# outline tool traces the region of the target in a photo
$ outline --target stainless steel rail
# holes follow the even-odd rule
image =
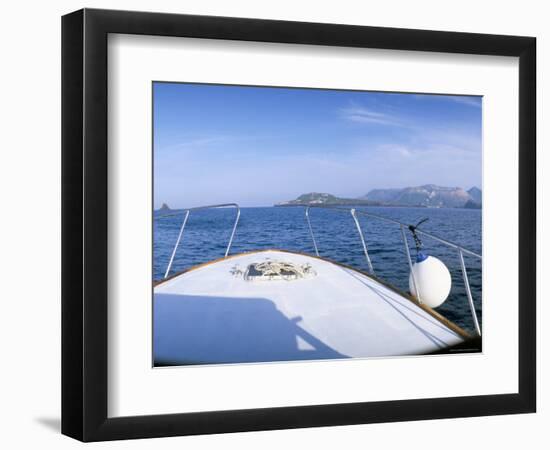
[[[308,225],[309,229],[312,239],[316,255],[317,256],[319,256],[318,248],[316,243],[312,228],[311,223],[309,217],[309,208],[311,207],[307,206],[305,211],[305,215]]]
[[[356,215],[356,210],[351,208],[350,212],[353,218],[357,228],[362,245],[368,266],[371,274],[374,274],[374,271],[371,260],[369,256],[368,251],[360,223]]]
[[[422,303],[421,296],[416,278],[412,269],[413,265],[408,242],[405,230],[409,225],[394,219],[389,218],[373,213],[362,210],[350,209],[341,207],[321,205],[296,205],[306,207],[306,217],[310,233],[315,249],[317,256],[319,256],[318,246],[317,245],[310,220],[309,213],[310,208],[318,208],[335,211],[344,212],[349,212],[352,216],[354,220],[359,234],[370,273],[374,273],[373,268],[361,226],[357,218],[357,215],[369,217],[395,224],[399,226],[402,237],[409,266],[412,276],[413,285],[416,292],[417,300]],[[428,232],[415,227],[415,232],[432,239],[449,247],[457,250],[461,267],[462,275],[469,305],[473,321],[477,335],[481,336],[481,331],[475,308],[463,255],[467,254],[481,260],[482,256],[453,242],[447,240]]]
[[[369,217],[384,221],[399,226],[410,270],[412,274],[412,282],[418,301],[422,303],[419,286],[412,270],[413,266],[406,231],[410,226],[406,223],[363,210],[333,206],[321,205],[294,205],[305,207],[305,215],[316,256],[319,256],[319,248],[314,233],[310,218],[310,208],[317,208],[339,212],[343,212],[351,214],[356,226],[370,274],[374,274],[374,270],[361,224],[357,216]],[[482,260],[482,256],[455,243],[418,228],[415,228],[415,232],[457,250],[467,297],[476,332],[480,337],[481,331],[474,304],[466,267],[464,260],[464,253]],[[190,213],[194,211],[216,208],[234,207],[238,210],[224,257],[228,256],[236,231],[240,216],[240,206],[236,203],[221,204],[202,206],[186,209],[160,216],[160,218],[184,214],[184,218],[165,273],[164,278],[168,277],[178,248],[182,238]]]
[[[421,301],[421,297],[419,289],[416,282],[416,278],[413,271],[413,265],[412,260],[410,255],[410,251],[405,231],[404,225],[400,225],[400,229],[408,262],[410,273],[412,274],[413,286],[416,293],[416,296],[420,303]]]
[[[481,337],[481,332],[479,324],[477,317],[469,283],[469,281],[463,255],[462,250],[459,249],[458,251],[464,283],[465,285],[468,299],[471,313],[474,323],[477,335]]]
[[[416,232],[423,235],[435,240],[448,246],[462,251],[462,252],[478,258],[478,259],[482,259],[481,255],[448,240],[442,238],[431,233],[424,231],[419,228],[416,228]],[[408,227],[409,225],[396,220],[361,210],[358,210],[357,213],[361,215],[375,218],[389,222],[401,226]],[[343,209],[342,207],[337,209]]]
[[[171,268],[186,225],[191,212],[201,210],[217,208],[234,207],[237,211],[236,218],[232,230],[229,242],[226,249],[224,257],[228,256],[236,231],[240,216],[240,206],[236,203],[224,203],[226,204],[207,205],[181,210],[176,213],[169,213],[158,217],[161,218],[183,214],[185,215],[173,250],[164,276],[165,280],[168,276]]]

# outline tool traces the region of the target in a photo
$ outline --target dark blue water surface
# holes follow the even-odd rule
[[[283,249],[315,254],[314,249],[302,207],[253,207],[241,209],[241,216],[230,254],[261,249]],[[225,208],[196,211],[191,213],[172,267],[171,273],[224,256],[235,218],[235,209]],[[407,223],[416,223],[427,216],[430,220],[422,225],[422,229],[481,254],[481,211],[466,209],[440,209],[392,207],[361,207],[356,210],[363,210]],[[320,256],[367,271],[367,265],[357,230],[350,213],[312,207],[310,217],[319,250]],[[362,227],[375,274],[379,277],[404,291],[408,291],[408,278],[409,270],[399,226],[372,218],[358,216]],[[423,251],[427,254],[440,258],[450,270],[453,284],[450,297],[437,311],[460,326],[471,331],[474,327],[468,304],[457,251],[426,237],[422,237]],[[183,212],[171,211],[167,213],[156,211],[154,215],[154,279],[159,280],[163,278],[184,217]],[[465,254],[465,260],[478,317],[481,324],[481,261]],[[411,253],[414,259],[415,251],[411,234],[407,231]]]

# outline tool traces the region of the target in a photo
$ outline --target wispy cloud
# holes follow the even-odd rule
[[[213,134],[211,135],[183,136],[179,138],[174,138],[172,142],[168,145],[166,145],[162,142],[156,142],[156,146],[155,151],[160,151],[172,153],[177,152],[195,151],[199,150],[208,151],[212,150],[213,151],[224,147],[225,146],[231,146],[235,144],[255,141],[268,138],[266,136],[244,135],[219,135]]]
[[[342,116],[346,119],[354,122],[394,126],[405,126],[405,124],[396,116],[371,109],[355,105],[340,110]]]
[[[474,107],[479,108],[481,108],[482,102],[481,103],[481,98],[477,97],[465,96],[445,96],[446,99],[453,101],[457,103]]]
[[[210,136],[185,137],[181,139],[176,143],[163,148],[168,151],[176,150],[181,150],[189,148],[203,147],[205,146],[227,142],[231,142],[238,139],[238,138],[230,136],[214,135]]]
[[[418,94],[413,97],[422,100],[434,100],[447,101],[463,105],[465,105],[477,108],[481,108],[482,104],[481,97],[477,96],[457,95],[430,95]]]

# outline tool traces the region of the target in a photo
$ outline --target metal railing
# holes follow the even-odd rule
[[[295,205],[305,207],[305,216],[315,252],[319,257],[319,248],[314,233],[310,218],[310,208],[318,208],[332,211],[350,213],[356,226],[370,274],[374,274],[374,270],[362,228],[357,215],[370,217],[399,226],[412,278],[413,285],[417,300],[422,303],[419,287],[414,273],[410,250],[405,229],[410,229],[411,225],[387,217],[363,210],[333,206],[321,205]],[[481,336],[481,331],[473,299],[467,271],[464,260],[464,253],[482,260],[481,255],[450,241],[418,228],[414,226],[414,232],[457,250],[469,306],[477,335]],[[170,213],[158,217],[162,218],[184,214],[184,218],[164,276],[165,280],[168,277],[178,248],[182,238],[190,213],[194,211],[216,208],[222,208],[231,207],[236,208],[237,212],[235,220],[224,257],[228,256],[236,231],[240,216],[240,206],[236,203],[228,203],[224,204],[209,205],[180,210],[176,213]]]
[[[173,250],[164,276],[165,280],[168,276],[171,268],[178,248],[182,238],[184,230],[191,212],[208,209],[232,207],[236,208],[237,213],[230,237],[230,239],[226,249],[224,257],[228,256],[236,231],[240,216],[240,206],[236,203],[227,203],[225,204],[221,204],[201,206],[182,210],[180,210],[176,213],[172,213],[159,216],[161,218],[183,214],[185,215]]]
[[[370,273],[374,274],[373,266],[368,251],[362,228],[358,219],[357,215],[369,217],[373,218],[397,225],[400,229],[409,266],[412,277],[413,286],[416,293],[417,300],[422,303],[419,287],[413,269],[413,265],[405,229],[411,226],[400,221],[362,210],[350,209],[341,207],[321,205],[296,205],[299,206],[305,206],[305,214],[316,255],[319,256],[319,252],[317,242],[314,235],[309,212],[310,208],[318,208],[335,211],[350,213],[356,225]],[[482,260],[482,256],[455,243],[415,227],[414,232],[432,239],[449,247],[457,250],[466,292],[471,314],[477,335],[481,337],[481,331],[476,312],[464,259],[464,253]]]

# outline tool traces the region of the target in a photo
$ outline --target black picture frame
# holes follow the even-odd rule
[[[536,406],[536,54],[536,38],[528,37],[447,32],[235,18],[84,9],[62,17],[62,433],[83,441],[93,441],[261,430],[464,417],[535,412]],[[108,418],[107,413],[108,386],[107,373],[107,269],[108,265],[107,230],[107,37],[109,33],[168,36],[350,47],[509,56],[519,57],[519,313],[519,393],[508,394],[306,406]]]

